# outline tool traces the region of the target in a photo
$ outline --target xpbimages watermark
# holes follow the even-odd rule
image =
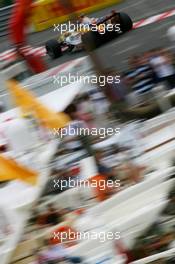
[[[69,21],[68,23],[58,24],[54,24],[54,31],[57,31],[61,33],[62,34],[66,32],[74,31],[77,32],[89,32],[87,31],[99,32],[99,34],[104,34],[108,31],[109,32],[115,31],[116,32],[121,32],[121,29],[120,24],[113,24],[109,23],[107,24],[103,23],[99,24],[98,25],[94,23],[95,24],[84,24],[78,23],[76,24],[72,23]]]
[[[116,188],[120,189],[120,180],[116,180],[114,181],[110,179],[106,180],[98,180],[94,179],[88,180],[73,179],[69,178],[69,179],[57,180],[55,179],[53,180],[54,186],[54,188],[56,188],[60,190],[63,190],[69,188],[81,187],[82,188],[97,188],[102,191],[108,188]]]
[[[89,240],[98,240],[102,243],[107,242],[105,241],[119,240],[121,237],[120,232],[102,232],[88,231],[84,232],[72,231],[70,229],[66,232],[53,232],[53,238],[54,240],[58,240],[62,243],[67,243],[76,241]]]
[[[95,127],[90,129],[86,127],[76,127],[72,125],[68,125],[67,127],[59,128],[54,128],[53,131],[52,130],[54,136],[58,136],[59,138],[63,138],[66,136],[97,136],[100,138],[105,138],[106,136],[119,135],[120,133],[120,128],[95,128]]]
[[[109,76],[102,75],[98,76],[94,75],[81,75],[77,73],[76,75],[73,75],[70,73],[62,75],[63,74],[61,74],[57,76],[55,75],[53,76],[53,80],[54,84],[57,84],[61,86],[61,87],[66,85],[69,84],[74,83],[79,81],[83,83],[84,84],[98,84],[103,87],[107,84],[119,84],[120,82],[120,75],[114,75],[116,76],[108,75]]]

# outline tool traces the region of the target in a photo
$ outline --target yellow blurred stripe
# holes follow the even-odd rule
[[[53,111],[49,109],[37,100],[33,94],[29,91],[23,88],[17,81],[13,80],[9,80],[8,82],[7,80],[7,85],[12,96],[15,102],[15,104],[21,108],[24,114],[28,114],[27,113],[31,114],[40,121],[40,123],[50,129],[57,128],[57,129],[65,126],[69,123],[70,119],[65,113],[59,112],[61,113],[56,113]]]
[[[38,173],[25,167],[20,165],[14,160],[5,158],[4,156],[0,155],[0,180],[1,182],[4,181],[18,179],[23,181],[32,185],[36,185],[38,181]]]

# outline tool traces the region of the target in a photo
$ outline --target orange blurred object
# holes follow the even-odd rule
[[[106,185],[102,190],[100,185],[101,181],[106,182],[106,177],[100,174],[99,174],[97,175],[96,175],[89,179],[91,180],[89,180],[93,185],[94,181],[96,184],[94,184],[98,187],[92,189],[95,189],[95,193],[97,198],[99,201],[103,201],[107,199],[109,196],[109,189]]]

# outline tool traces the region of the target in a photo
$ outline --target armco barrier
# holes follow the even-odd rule
[[[59,2],[55,0],[45,0],[43,1],[38,1],[33,4],[33,8],[31,18],[31,22],[33,31],[41,31],[53,26],[53,25],[57,23],[61,23],[68,20],[69,18],[69,14],[70,10],[66,10],[64,4],[59,4]],[[73,5],[75,10],[77,14],[84,13],[90,13],[104,8],[121,2],[123,0],[110,0],[106,1],[100,0],[73,0]]]
[[[11,6],[7,6],[7,7],[0,8],[0,37],[7,35],[8,35],[8,22],[12,8],[12,4]]]

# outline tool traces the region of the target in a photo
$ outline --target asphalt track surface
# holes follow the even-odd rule
[[[173,45],[169,41],[166,34],[169,27],[175,24],[175,16],[164,19],[165,20],[148,25],[130,32],[98,49],[97,53],[105,67],[109,67],[113,66],[121,71],[127,68],[127,61],[129,56],[151,49],[155,47],[170,47]],[[115,9],[120,12],[120,11],[128,13],[135,22],[172,9],[175,8],[175,1],[171,0],[166,0],[166,5],[164,0],[125,0],[123,3],[115,5],[111,7],[101,10],[90,15],[90,16],[94,17],[98,17],[103,16],[110,12],[111,9]],[[54,27],[42,32],[30,34],[28,38],[30,44],[35,47],[39,46],[43,46],[48,39],[57,38],[58,34],[53,31]],[[51,60],[47,55],[44,59],[50,68],[61,64],[70,60],[78,58],[86,55],[85,51],[72,54],[64,54],[62,57],[55,60]],[[9,42],[7,38],[0,38],[0,52],[4,51],[11,47]]]

